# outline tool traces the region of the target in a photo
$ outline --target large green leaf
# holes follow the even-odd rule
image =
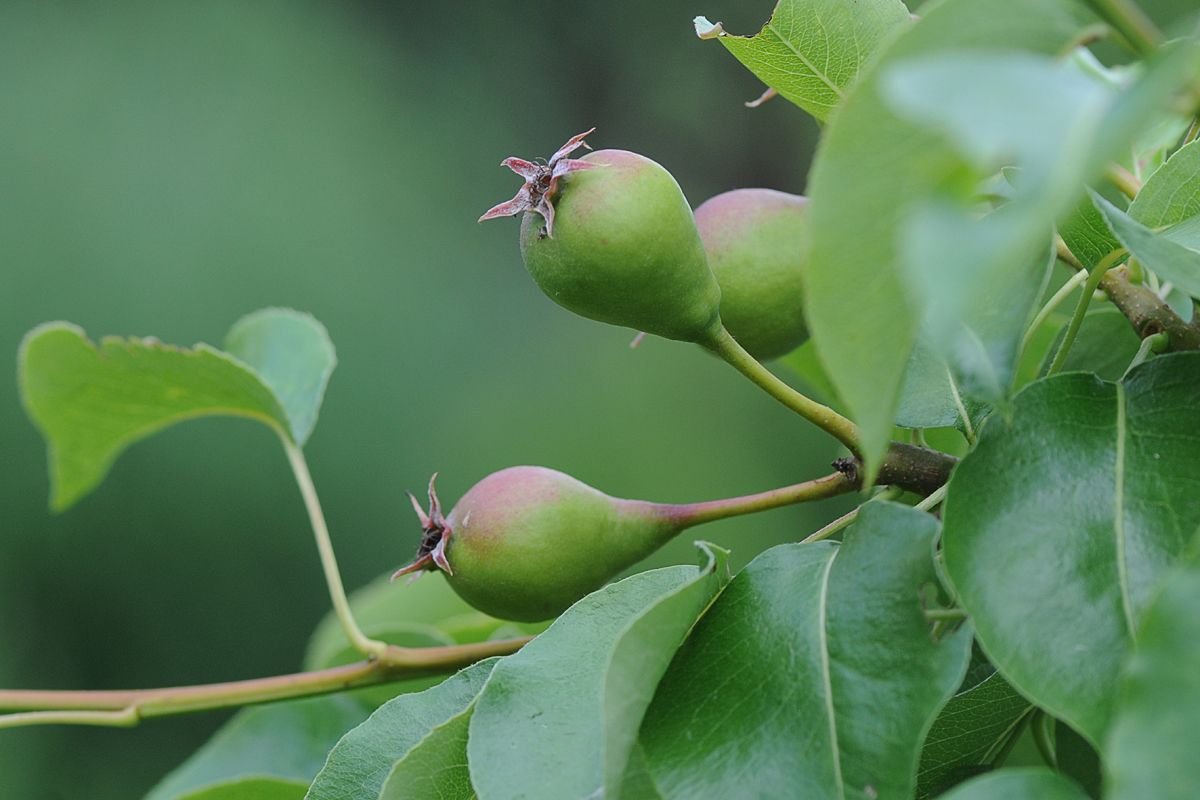
[[[996,416],[985,426],[976,449],[960,462],[949,485],[943,541],[946,568],[989,659],[1019,691],[1078,730],[1094,744],[1101,742],[1112,715],[1120,661],[1129,646],[1154,584],[1200,525],[1200,507],[1194,492],[1200,481],[1200,458],[1196,446],[1196,399],[1200,392],[1200,353],[1181,353],[1157,357],[1132,371],[1122,384],[1105,383],[1086,373],[1063,374],[1032,384],[1017,397],[1010,422]]]
[[[97,345],[88,340],[81,328],[64,322],[48,323],[32,330],[22,342],[19,355],[19,379],[25,408],[48,442],[53,509],[64,510],[97,486],[120,454],[133,443],[175,423],[207,415],[233,415],[259,420],[300,445],[311,432],[326,382],[335,364],[334,350],[323,327],[309,315],[281,309],[267,309],[243,318],[231,331],[230,342],[237,354],[226,353],[201,343],[189,349],[165,345],[155,339],[105,337]]]
[[[1088,795],[1068,779],[1045,768],[1004,769],[976,778],[941,796],[942,800],[1089,800]]]
[[[393,767],[381,795],[382,800],[426,800],[433,797],[439,800],[473,800],[477,797],[471,782],[467,754],[470,718],[473,710],[471,706],[435,728]]]
[[[976,774],[990,770],[1009,742],[1020,731],[1022,720],[1033,710],[1033,706],[1004,680],[990,663],[978,652],[973,655],[972,664],[960,689],[940,712],[927,736],[921,752],[917,798],[931,797]]]
[[[940,133],[896,115],[880,95],[882,79],[889,67],[917,57],[980,48],[1050,54],[1060,52],[1087,23],[1073,4],[1051,0],[950,0],[930,8],[921,21],[894,40],[858,82],[831,123],[819,147],[810,185],[813,236],[810,263],[806,275],[805,312],[822,361],[852,417],[861,428],[869,476],[873,474],[886,448],[909,355],[917,338],[926,301],[935,304],[936,298],[913,297],[905,271],[901,235],[910,223],[913,211],[945,191],[947,177],[962,173],[963,161]],[[1028,238],[1011,244],[1028,258],[1033,255]],[[970,94],[988,96],[990,85],[972,86]]]
[[[1109,226],[1113,234],[1143,265],[1191,296],[1200,298],[1200,251],[1192,250],[1163,234],[1155,232],[1117,208],[1101,196],[1093,193],[1092,199]]]
[[[145,800],[177,800],[202,790],[234,792],[234,787],[250,779],[274,779],[286,783],[302,783],[305,787],[320,770],[330,750],[345,733],[367,717],[370,709],[347,697],[331,696],[290,701],[242,710],[205,745],[150,791]],[[215,794],[220,798],[249,797],[253,794]]]
[[[645,711],[664,672],[689,629],[727,580],[724,552],[702,544],[705,562],[700,568],[681,566],[640,573],[599,590],[575,604],[533,642],[498,664],[480,697],[470,724],[469,757],[472,782],[482,798],[546,798],[550,800],[616,795],[620,789]]]
[[[392,783],[389,777],[396,768],[410,775],[423,758],[445,756],[448,744],[453,754],[453,738],[447,743],[443,726],[469,714],[473,703],[498,660],[492,659],[471,666],[439,684],[420,693],[399,696],[379,707],[366,721],[346,734],[330,752],[326,763],[314,780],[307,796],[308,800],[343,800],[347,798],[369,800],[386,796],[401,797],[400,781],[385,793],[385,784]],[[451,797],[471,797],[460,792]],[[438,796],[435,791],[422,796]]]
[[[851,4],[841,0],[780,0],[770,19],[758,34],[750,37],[729,35],[719,23],[714,24],[702,17],[696,18],[696,31],[701,38],[717,38],[737,59],[766,84],[819,120],[825,120],[839,103],[862,67],[882,42],[910,20],[909,12],[901,0],[859,0]]]
[[[1193,554],[1167,577],[1143,620],[1136,649],[1125,666],[1114,724],[1104,749],[1107,772],[1107,795],[1112,800],[1190,800],[1200,796],[1200,773],[1196,761],[1195,744],[1200,736],[1200,558]]]
[[[922,589],[936,582],[932,553],[938,524],[928,515],[897,503],[877,502],[865,505],[842,545],[830,542],[782,545],[765,552],[739,573],[696,626],[661,683],[640,735],[656,788],[665,798],[798,797],[907,799],[913,792],[921,740],[936,714],[960,683],[969,657],[970,631],[965,627],[935,642],[922,610]]]

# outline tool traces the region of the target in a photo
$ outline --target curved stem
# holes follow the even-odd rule
[[[1054,769],[1058,768],[1054,731],[1055,719],[1039,708],[1035,712],[1030,724],[1034,742],[1041,756],[1047,765]]]
[[[1110,253],[1094,266],[1084,286],[1082,295],[1077,305],[1063,341],[1048,370],[1047,375],[1053,375],[1059,372],[1064,365],[1067,356],[1076,338],[1093,295],[1107,272],[1128,253],[1123,247]]]
[[[1144,56],[1153,52],[1163,36],[1153,22],[1133,0],[1089,0],[1089,5],[1129,43],[1135,52]]]
[[[1077,288],[1087,280],[1088,272],[1080,267],[1054,294],[1039,311],[1025,332],[1020,348],[1021,354],[1026,351],[1035,333],[1046,320],[1067,298]]]
[[[1110,164],[1107,168],[1105,174],[1108,180],[1129,200],[1133,200],[1141,190],[1142,182],[1132,173],[1119,164]]]
[[[809,398],[784,382],[768,370],[743,348],[729,333],[722,324],[717,329],[706,346],[716,354],[785,406],[834,436],[856,455],[860,455],[858,431],[855,424],[832,409]]]
[[[325,578],[335,613],[342,628],[351,644],[362,653],[375,657],[381,657],[388,648],[387,643],[367,637],[358,626],[351,611],[332,546],[327,526],[314,485],[303,454],[297,445],[281,435],[283,445],[306,507],[318,549]]]
[[[861,505],[829,523],[800,541],[801,544],[824,540],[852,524],[857,517],[862,507]],[[904,493],[901,489],[894,487],[889,487],[866,502],[895,499]]]
[[[387,646],[386,656],[321,670],[224,683],[136,690],[69,691],[49,690],[0,690],[0,708],[19,712],[0,716],[0,729],[40,724],[72,724],[128,727],[148,718],[305,697],[405,679],[450,672],[488,657],[509,655],[529,641],[529,637],[516,639],[432,648],[406,648]]]
[[[793,504],[822,499],[852,492],[859,488],[856,480],[840,471],[817,479],[759,493],[731,498],[687,504],[656,504],[657,508],[681,530],[699,524],[772,509]]]

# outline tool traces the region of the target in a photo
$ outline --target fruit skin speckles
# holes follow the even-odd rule
[[[739,189],[714,196],[695,209],[695,220],[712,270],[721,288],[721,318],[732,336],[757,359],[764,360],[782,356],[802,344],[808,337],[802,306],[808,215],[806,197],[767,189]]]
[[[562,472],[537,466],[516,466],[493,473],[474,485],[443,518],[433,489],[429,512],[417,509],[424,533],[416,558],[392,577],[440,568],[450,586],[467,602],[481,611],[503,619],[533,622],[552,618],[661,546],[681,529],[680,524],[656,504],[611,497]],[[445,563],[432,555],[440,549]]]
[[[599,150],[571,162],[573,166],[551,182],[539,196],[537,182],[522,187],[530,196],[519,195],[485,215],[489,217],[525,212],[521,229],[521,251],[527,270],[544,293],[560,305],[584,317],[678,340],[707,344],[720,328],[720,289],[709,267],[690,207],[679,186],[667,170],[649,158],[624,150]],[[544,166],[537,180],[546,181]]]

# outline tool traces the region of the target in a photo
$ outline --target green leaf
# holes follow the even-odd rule
[[[1194,297],[1200,297],[1200,252],[1188,248],[1162,234],[1158,234],[1141,224],[1097,194],[1092,193],[1092,199],[1117,239],[1147,268]]]
[[[1071,252],[1089,270],[1114,251],[1122,247],[1089,195],[1082,198],[1075,208],[1060,221],[1058,231]]]
[[[199,750],[150,791],[145,800],[172,800],[192,796],[188,793],[234,784],[240,785],[248,779],[277,779],[283,782],[308,784],[321,768],[330,749],[345,733],[367,717],[369,709],[347,697],[332,696],[289,701],[242,710]],[[231,798],[252,795],[230,794]]]
[[[249,366],[272,391],[284,410],[293,440],[303,445],[313,430],[328,381],[336,365],[334,346],[322,324],[310,315],[286,309],[270,308],[248,314],[236,322],[225,336],[225,351]]]
[[[939,133],[897,116],[880,95],[882,79],[889,67],[917,57],[980,48],[1051,54],[1061,51],[1086,26],[1087,18],[1072,5],[1052,0],[950,0],[930,8],[920,21],[892,41],[858,82],[829,126],[819,148],[810,183],[813,239],[806,278],[805,311],[820,357],[851,416],[860,426],[868,475],[872,477],[886,449],[907,362],[919,332],[925,300],[912,296],[903,264],[901,235],[910,223],[913,211],[944,191],[948,177],[962,174],[962,160]],[[988,87],[973,87],[970,93],[988,95]],[[854,336],[845,335],[848,322],[853,320]],[[1027,240],[1012,244],[1014,248],[1028,247]]]
[[[842,543],[785,544],[766,551],[739,573],[699,622],[670,667],[647,714],[640,738],[656,788],[665,798],[808,797],[900,798],[912,796],[921,741],[937,712],[958,687],[968,661],[971,635],[967,625],[935,642],[922,609],[922,590],[937,581],[932,556],[938,524],[931,516],[898,503],[866,503]]]
[[[1091,372],[1106,380],[1116,381],[1122,377],[1138,350],[1140,341],[1126,317],[1114,306],[1109,303],[1097,304],[1094,300],[1092,306],[1086,312],[1077,337],[1064,363],[1063,371],[1082,371]],[[1041,375],[1045,375],[1065,336],[1067,326],[1062,326],[1042,365]]]
[[[120,454],[132,444],[177,422],[209,415],[240,416],[258,420],[300,445],[312,429],[324,387],[334,364],[333,350],[322,325],[308,315],[272,308],[253,314],[236,324],[230,337],[250,363],[201,343],[189,349],[165,345],[155,339],[105,337],[98,345],[89,341],[81,328],[64,322],[47,323],[29,332],[19,347],[19,380],[25,409],[48,442],[53,509],[61,512],[97,486]]]
[[[280,780],[265,778],[249,778],[215,786],[182,796],[179,800],[303,800],[307,787],[307,783]]]
[[[900,0],[860,0],[852,4],[841,0],[780,0],[771,17],[759,33],[751,37],[729,35],[719,23],[713,24],[703,17],[696,17],[696,33],[703,39],[716,38],[745,66],[766,84],[819,120],[825,121],[839,103],[863,66],[883,41],[911,20],[908,10]]]
[[[395,765],[384,786],[381,796],[382,800],[424,800],[435,797],[439,800],[473,800],[477,797],[471,784],[467,753],[470,717],[473,710],[472,706],[435,728]]]
[[[1125,665],[1114,725],[1104,748],[1107,771],[1107,798],[1114,800],[1139,800],[1152,797],[1156,800],[1187,800],[1200,796],[1200,772],[1197,768],[1194,745],[1200,734],[1200,612],[1200,558],[1194,553],[1164,580],[1140,627],[1137,647]]]
[[[1200,215],[1200,139],[1184,145],[1147,179],[1129,207],[1129,216],[1148,227],[1156,229],[1177,224]]]
[[[565,798],[601,796],[619,791],[644,713],[660,678],[689,629],[727,580],[724,550],[699,542],[706,562],[700,568],[680,566],[639,573],[595,592],[574,605],[533,642],[498,665],[478,701],[470,727],[469,753],[472,781],[484,798]]]
[[[1133,370],[1122,384],[1105,383],[1086,373],[1062,374],[1030,385],[1016,399],[1010,422],[996,416],[984,427],[976,449],[962,460],[951,479],[945,510],[943,542],[946,569],[975,625],[977,638],[993,664],[1023,695],[1070,724],[1095,745],[1102,740],[1112,715],[1118,669],[1155,582],[1200,525],[1200,504],[1195,502],[1195,488],[1200,482],[1200,460],[1195,453],[1196,397],[1200,390],[1200,352],[1162,355]]]
[[[941,796],[941,800],[1088,800],[1088,796],[1068,779],[1047,769],[1039,768],[1005,769],[976,778]]]
[[[477,696],[499,659],[489,659],[467,668],[437,685],[420,693],[401,695],[380,706],[367,720],[344,736],[330,752],[326,763],[314,780],[307,796],[308,800],[326,800],[352,798],[364,800],[386,796],[403,797],[400,780],[385,796],[385,785],[391,783],[390,776],[413,756],[419,761],[425,755],[441,758],[446,756],[447,746],[453,754],[453,736],[449,743],[439,729],[459,717],[468,717]],[[402,771],[416,779],[419,765],[411,761]]]
[[[905,428],[918,429],[955,426],[961,424],[963,415],[959,403],[965,411],[967,400],[963,398],[946,362],[927,345],[918,340],[910,356],[898,402],[895,424]]]
[[[927,736],[921,752],[917,798],[932,797],[971,776],[991,769],[1009,741],[1020,731],[1022,720],[1035,708],[1004,680],[990,663],[976,652],[966,678],[959,690],[940,712]]]

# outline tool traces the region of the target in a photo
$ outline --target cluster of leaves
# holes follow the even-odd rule
[[[860,425],[866,475],[876,471],[898,427],[965,454],[947,487],[943,518],[888,500],[868,501],[840,540],[775,546],[730,577],[721,550],[699,542],[699,564],[638,573],[583,598],[515,655],[482,661],[441,682],[429,678],[246,710],[150,794],[154,798],[680,798],[782,796],[850,798],[1179,798],[1200,795],[1200,774],[1183,749],[1200,733],[1200,553],[1194,546],[1200,527],[1199,351],[1155,354],[1116,306],[1055,275],[1054,228],[1072,260],[1098,277],[1129,256],[1122,278],[1167,300],[1187,325],[1200,292],[1200,149],[1172,104],[1199,91],[1200,41],[1184,36],[1131,68],[1103,68],[1082,45],[1101,21],[1077,0],[943,0],[914,20],[900,0],[783,0],[759,35],[742,38],[698,18],[697,32],[717,39],[770,86],[826,124],[812,177],[812,250],[804,300],[813,340],[788,361]],[[203,414],[236,414],[262,420],[295,447],[310,433],[335,357],[321,325],[298,313],[268,309],[235,324],[224,349],[173,349],[151,340],[88,341],[75,327],[56,323],[33,331],[22,346],[21,379],[28,410],[50,442],[54,506],[64,508],[96,485],[124,446],[167,425]],[[351,604],[366,633],[415,647],[484,641],[524,631],[467,608],[436,575],[409,586],[378,584],[361,591]],[[305,668],[316,669],[358,658],[332,617],[315,633]],[[996,770],[1024,730],[1031,729],[1048,766]],[[1130,202],[1100,178],[1111,163],[1142,185]],[[1081,298],[1071,320],[1045,300],[1071,297]]]

